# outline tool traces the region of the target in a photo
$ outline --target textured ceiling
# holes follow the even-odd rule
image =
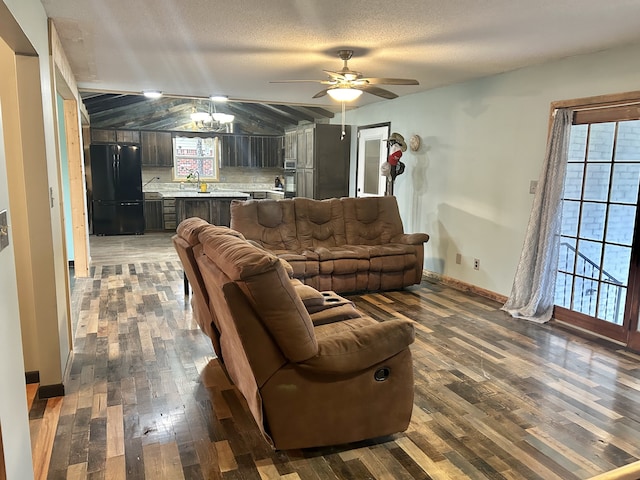
[[[145,89],[158,89],[171,94],[205,97],[213,93],[227,94],[231,99],[284,103],[331,105],[327,96],[317,100],[310,98],[323,87],[313,84],[272,84],[271,80],[296,79],[326,79],[323,69],[338,70],[343,67],[335,52],[341,48],[352,48],[356,53],[348,65],[366,76],[416,78],[420,86],[393,86],[388,89],[402,95],[560,58],[640,41],[640,0],[447,0],[268,0],[41,0],[48,14],[52,17],[80,87],[98,91],[139,92]],[[355,104],[360,105],[383,99],[365,93]]]

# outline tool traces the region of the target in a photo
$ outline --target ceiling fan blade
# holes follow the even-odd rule
[[[367,77],[359,79],[359,81],[365,81],[372,85],[375,84],[398,85],[419,85],[418,81],[414,79],[387,78],[377,78]]]
[[[332,78],[338,80],[343,80],[345,79],[344,74],[340,72],[336,72],[325,70],[323,70],[324,72]]]
[[[279,81],[271,81],[268,83],[314,83],[329,84],[334,83],[326,80],[281,80]]]
[[[387,99],[393,99],[399,97],[395,93],[381,88],[369,85],[354,85],[353,88]]]
[[[312,98],[320,98],[326,95],[328,90],[329,89],[325,89],[315,94]]]

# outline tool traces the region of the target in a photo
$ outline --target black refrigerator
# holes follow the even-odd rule
[[[92,188],[92,217],[93,233],[97,235],[144,234],[144,219],[140,147],[133,145],[119,145],[115,144],[97,145],[93,144],[90,148]]]

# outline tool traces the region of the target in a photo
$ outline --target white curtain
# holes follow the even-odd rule
[[[526,233],[524,245],[516,272],[510,297],[502,308],[514,317],[521,318],[540,323],[548,322],[552,317],[557,269],[561,222],[562,200],[567,160],[567,154],[572,118],[572,111],[568,109],[559,109],[554,112],[552,129],[547,148],[545,160],[538,184]]]

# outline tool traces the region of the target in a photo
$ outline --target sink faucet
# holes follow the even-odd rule
[[[156,180],[160,180],[160,178],[159,176],[155,176],[153,177],[145,183],[144,182],[143,187],[147,186],[147,185]]]
[[[200,177],[199,172],[198,170],[194,170],[187,176],[187,180],[188,179],[195,177],[196,181],[196,191],[199,191],[200,187]]]

